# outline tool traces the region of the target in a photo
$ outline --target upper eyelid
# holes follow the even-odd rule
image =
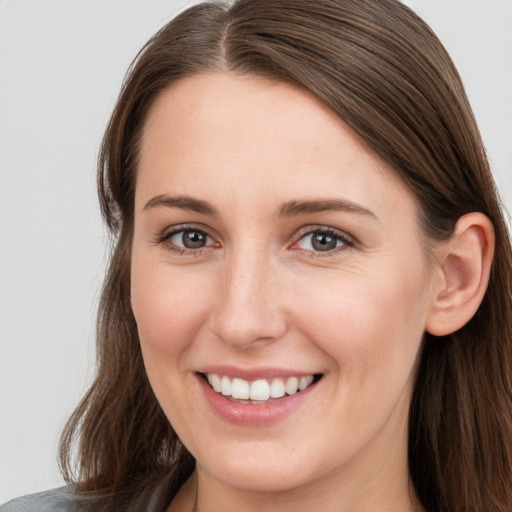
[[[325,225],[314,225],[312,226],[305,226],[297,231],[295,237],[295,242],[307,235],[319,232],[327,233],[335,235],[339,237],[350,241],[354,244],[356,244],[357,240],[354,236],[347,232],[343,230],[329,226]]]
[[[166,228],[157,235],[157,241],[161,241],[165,240],[178,233],[182,231],[194,231],[202,232],[214,240],[214,237],[209,229],[203,226],[195,224],[178,224]]]

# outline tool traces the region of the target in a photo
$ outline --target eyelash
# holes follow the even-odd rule
[[[298,248],[293,250],[301,250],[308,258],[324,258],[352,248],[356,246],[356,241],[351,237],[345,233],[331,228],[318,226],[314,228],[310,227],[304,228],[300,231],[296,240],[290,247],[297,245],[308,236],[312,236],[318,234],[329,236],[342,244],[341,246],[325,251],[318,251]],[[213,238],[204,230],[193,226],[181,225],[165,232],[155,240],[155,244],[167,244],[167,249],[179,255],[185,255],[200,256],[204,250],[210,249],[213,245],[208,245],[194,249],[190,248],[180,247],[170,242],[171,238],[178,234],[188,232],[194,232],[202,235],[213,241]],[[220,244],[214,244],[214,246],[220,247]]]
[[[307,237],[317,234],[325,235],[331,237],[342,244],[341,246],[325,251],[319,251],[303,249],[303,251],[307,257],[314,258],[322,258],[331,257],[338,254],[340,252],[354,248],[356,244],[355,240],[344,232],[336,230],[332,228],[318,226],[314,228],[308,227],[303,229],[299,234],[297,241],[292,244],[292,247],[298,244]],[[295,250],[301,250],[300,248]]]
[[[212,246],[205,246],[195,249],[177,246],[170,241],[172,237],[180,233],[193,232],[203,235],[213,241],[213,238],[204,230],[193,226],[185,225],[181,225],[165,232],[155,240],[156,244],[167,244],[167,249],[179,255],[188,255],[199,256],[203,251]]]

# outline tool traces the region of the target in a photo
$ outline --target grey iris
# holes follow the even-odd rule
[[[185,247],[190,249],[194,249],[203,247],[206,243],[207,236],[203,233],[196,231],[185,231],[182,236],[182,242]]]
[[[323,233],[314,233],[311,240],[312,246],[315,250],[320,251],[328,251],[336,248],[337,243],[337,239],[329,234]]]

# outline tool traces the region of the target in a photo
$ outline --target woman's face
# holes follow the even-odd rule
[[[132,271],[132,302],[147,372],[156,396],[180,438],[195,457],[200,474],[239,488],[266,491],[296,488],[330,476],[370,482],[406,474],[407,418],[418,355],[434,292],[417,221],[417,204],[405,185],[339,118],[308,93],[288,85],[221,72],[188,77],[161,94],[152,108],[143,131],[136,189]]]

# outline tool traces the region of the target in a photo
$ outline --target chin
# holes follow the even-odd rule
[[[306,484],[309,480],[308,475],[302,474],[297,467],[291,468],[278,464],[273,465],[269,464],[262,465],[261,463],[238,463],[230,461],[223,467],[221,472],[217,467],[214,474],[215,478],[222,481],[229,486],[235,488],[248,492],[267,493],[276,493],[289,491]]]
[[[314,461],[314,456],[285,446],[272,446],[272,442],[266,446],[258,446],[258,442],[253,446],[248,442],[239,444],[239,449],[234,450],[224,449],[221,453],[209,452],[205,458],[196,458],[199,474],[202,470],[228,486],[249,492],[274,493],[289,491],[301,487],[322,476],[329,468],[320,468]]]

